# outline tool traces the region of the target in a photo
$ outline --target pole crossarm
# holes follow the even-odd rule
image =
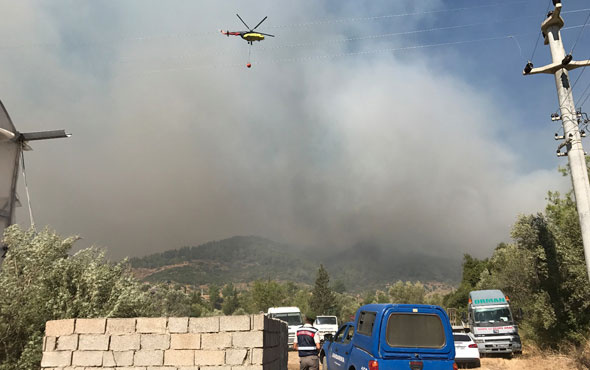
[[[590,66],[590,60],[584,60],[582,61],[571,61],[567,64],[564,65],[563,62],[554,63],[541,67],[536,68],[532,68],[528,73],[526,69],[522,71],[523,75],[543,74],[541,73],[548,74],[555,74],[559,70],[563,68],[569,71],[582,67]]]

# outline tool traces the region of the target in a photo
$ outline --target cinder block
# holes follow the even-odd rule
[[[135,333],[136,319],[134,318],[108,318],[106,326],[106,333],[113,334],[130,334]]]
[[[186,334],[171,334],[171,340],[170,349],[201,349],[201,334]]]
[[[201,349],[219,349],[228,348],[232,346],[232,337],[230,333],[225,333],[219,332],[221,333],[201,334]]]
[[[246,348],[259,347],[263,347],[263,331],[253,331],[251,332],[237,332],[231,333],[233,339],[232,344],[233,342],[233,347],[238,348]]]
[[[211,366],[222,365],[224,364],[225,352],[221,350],[199,350],[195,352],[195,360],[194,364],[197,365]]]
[[[170,336],[166,334],[141,334],[141,350],[164,350],[170,348]]]
[[[61,336],[57,338],[57,343],[56,347],[58,351],[65,350],[77,350],[78,348],[78,336],[77,334],[73,334],[71,335]]]
[[[167,318],[137,318],[136,327],[136,331],[139,333],[158,333],[162,334],[166,333],[167,323]]]
[[[241,315],[237,316],[220,316],[220,331],[250,331],[250,324],[251,318],[247,315]]]
[[[202,317],[198,318],[189,318],[189,333],[210,333],[219,332],[219,317]]]
[[[164,364],[170,366],[178,366],[195,365],[195,351],[191,350],[167,350],[164,354]]]
[[[197,366],[190,366],[186,367],[182,366],[184,367],[179,367],[178,370],[199,370],[199,367]],[[225,370],[225,369],[221,367],[217,367],[214,369],[219,370]],[[167,370],[172,370],[169,368],[164,368]],[[232,369],[228,369],[226,370],[230,370]],[[201,369],[203,369],[202,366]]]
[[[140,334],[129,334],[127,335],[112,335],[110,341],[110,350],[117,351],[140,350]]]
[[[135,366],[131,366],[129,367],[117,367],[116,370],[148,370],[148,368],[146,367]],[[90,370],[95,370],[95,369],[87,369]],[[166,369],[169,370],[175,370],[173,369]],[[99,370],[97,368],[96,370]],[[113,370],[115,370],[114,368]]]
[[[72,358],[72,366],[102,366],[103,352],[101,351],[74,351]]]
[[[74,329],[75,321],[74,319],[68,319],[64,320],[55,320],[47,321],[46,323],[45,336],[52,336],[56,337],[66,335],[70,335],[74,333]]]
[[[159,366],[163,365],[164,351],[160,350],[143,350],[135,352],[133,364],[135,366],[148,366],[152,365]]]
[[[230,365],[245,365],[246,359],[248,354],[248,350],[246,349],[230,349],[226,351],[225,360],[225,364]]]
[[[78,350],[98,350],[105,351],[109,349],[109,335],[85,335],[83,334],[79,336],[78,345]]]
[[[177,317],[171,318],[173,317],[169,318],[168,319],[168,332],[171,333],[187,333],[188,331],[188,326],[189,318],[187,317]]]
[[[103,354],[103,366],[132,366],[133,362],[134,352],[132,351],[126,351],[122,352],[116,351],[104,351]]]
[[[251,360],[251,364],[256,365],[262,365],[263,363],[263,355],[265,350],[261,348],[255,348],[251,349],[251,354],[250,358]]]
[[[255,314],[251,315],[251,326],[252,330],[264,330],[265,317],[267,317],[263,314]]]
[[[44,337],[43,346],[43,351],[54,351],[56,347],[57,341],[57,339],[58,338],[49,336],[50,337],[45,336],[47,337]]]
[[[75,324],[75,333],[82,334],[104,334],[106,327],[106,319],[102,318],[98,318],[96,319],[76,319]]]
[[[41,364],[42,367],[52,367],[52,366],[56,367],[67,366],[71,365],[72,357],[72,351],[59,351],[57,352],[47,352],[43,353]]]
[[[231,370],[231,366],[202,366],[201,365],[200,370]]]
[[[243,366],[232,366],[231,370],[263,370],[263,366],[261,365],[247,365]]]

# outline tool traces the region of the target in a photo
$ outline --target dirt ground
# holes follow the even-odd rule
[[[536,369],[534,370],[577,369],[572,359],[565,356],[555,355],[546,356],[536,355],[527,355],[526,353],[521,356],[512,359],[494,358],[485,358],[481,359],[481,366],[478,370],[523,370]],[[297,352],[291,351],[289,353],[288,370],[299,370],[299,361]]]

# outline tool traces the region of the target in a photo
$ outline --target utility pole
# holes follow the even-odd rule
[[[564,21],[560,15],[562,7],[561,0],[553,0],[554,10],[550,12],[541,26],[541,30],[544,37],[544,44],[549,45],[553,63],[542,67],[534,68],[530,60],[523,71],[523,75],[540,74],[538,73],[554,74],[561,115],[552,114],[551,118],[555,121],[562,120],[564,136],[555,135],[555,139],[561,141],[557,150],[557,156],[568,156],[571,175],[581,230],[587,271],[590,279],[590,186],[586,161],[581,139],[585,134],[580,132],[578,125],[581,112],[576,112],[568,71],[581,67],[590,66],[590,60],[578,61],[573,61],[571,54],[566,55],[563,45],[560,29],[564,26]]]

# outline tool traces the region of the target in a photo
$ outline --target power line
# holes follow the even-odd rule
[[[577,37],[569,54],[572,55],[579,40],[583,33],[584,33],[585,27],[590,19],[590,11],[585,21],[584,25],[580,31]]]
[[[331,59],[342,57],[364,55],[388,52],[397,52],[423,49],[446,46],[450,46],[481,42],[508,39],[511,35],[502,35],[504,36],[491,37],[468,40],[450,42],[427,44],[393,48],[386,48],[334,54],[330,54],[293,58],[263,59],[259,60],[256,64],[261,64],[272,63],[277,64],[285,62],[292,62]],[[215,65],[196,65],[179,68],[169,68],[146,71],[149,73],[155,73],[171,71],[192,70],[208,67],[215,68],[220,67],[231,67],[244,66],[241,64],[229,64],[221,65],[217,64]],[[528,33],[518,34],[523,35]]]
[[[361,17],[341,18],[320,20],[276,26],[270,26],[267,28],[290,28],[312,26],[316,25],[340,23],[352,22],[367,21],[411,16],[443,13],[450,12],[455,12],[469,10],[474,10],[508,5],[513,6],[517,4],[521,4],[533,2],[534,1],[510,1],[498,3],[469,7],[464,7],[417,12],[402,13],[385,15]]]
[[[400,32],[379,34],[375,35],[359,36],[341,39],[328,40],[315,42],[301,43],[280,45],[267,47],[262,47],[258,50],[266,50],[286,48],[297,47],[315,46],[334,43],[342,43],[354,41],[358,41],[389,37],[414,34],[456,29],[495,24],[519,20],[525,18],[531,18],[536,16],[521,16],[512,18],[489,22],[480,22],[465,24],[450,26],[430,28],[407,31]]]
[[[330,40],[319,42],[305,43],[284,45],[280,45],[269,47],[265,47],[257,48],[257,51],[265,51],[289,48],[311,46],[334,43],[340,43],[368,39],[372,39],[397,35],[402,35],[410,33],[415,33],[432,31],[446,28],[445,26],[440,28],[416,30],[404,32],[373,35],[354,37],[346,39]],[[127,58],[122,61],[119,61],[120,64],[127,64],[149,59],[160,62],[164,62],[168,60],[177,60],[190,62],[191,58],[198,56],[205,57],[214,55],[218,56],[237,55],[243,55],[234,48],[230,49],[223,48],[225,49],[208,49],[212,52],[205,56],[202,54],[195,54],[171,55],[163,57],[151,58]],[[523,36],[533,34],[533,31],[524,33],[502,36],[499,38],[516,38],[516,36]],[[227,66],[231,67],[236,66],[241,66],[241,64],[216,64],[216,66]],[[582,25],[575,26],[565,27],[561,30],[569,30],[582,27]],[[449,26],[453,28],[465,27],[469,25],[460,25],[458,26]]]

